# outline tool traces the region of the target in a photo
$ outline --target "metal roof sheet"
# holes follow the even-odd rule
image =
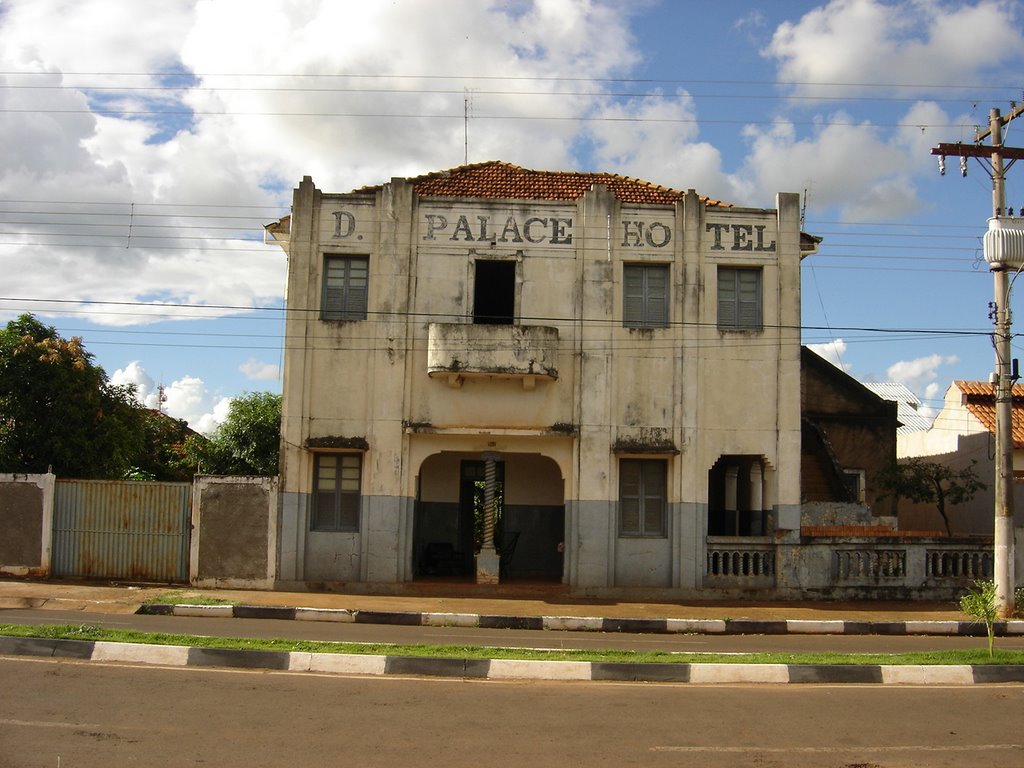
[[[920,399],[906,385],[894,382],[868,382],[863,385],[883,399],[896,402],[898,410],[897,415],[900,425],[897,430],[897,434],[905,434],[915,432],[924,431],[930,428],[933,419],[919,412]]]

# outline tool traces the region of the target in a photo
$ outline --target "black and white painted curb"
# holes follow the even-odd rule
[[[628,618],[547,616],[523,616],[420,612],[216,605],[167,605],[147,604],[138,609],[141,614],[199,617],[245,618],[420,626],[623,633],[738,635],[752,634],[769,635],[797,635],[820,634],[849,635],[890,635],[985,636],[985,627],[977,622],[957,621],[869,621],[847,620],[796,620]],[[995,631],[996,636],[1024,635],[1024,620],[996,622]]]
[[[26,638],[0,636],[0,655],[182,667],[230,668],[271,671],[384,676],[417,676],[464,679],[574,681],[663,682],[698,684],[804,684],[965,685],[999,683],[1024,683],[1024,665],[835,665],[634,663],[442,658],[222,649],[109,642]]]

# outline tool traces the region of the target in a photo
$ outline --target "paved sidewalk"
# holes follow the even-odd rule
[[[570,597],[559,585],[479,588],[471,584],[441,583],[413,585],[416,592],[398,595],[376,595],[330,592],[288,592],[226,589],[206,590],[181,587],[0,579],[0,608],[38,608],[126,613],[140,612],[370,623],[471,626],[498,628],[636,632],[700,632],[716,634],[785,634],[790,633],[839,634],[911,634],[974,635],[984,632],[981,626],[971,621],[952,604],[916,602],[841,602],[809,601],[800,603],[724,602],[631,602]],[[999,627],[1000,634],[1024,634],[1024,621],[1013,621]],[[223,606],[202,605],[211,601],[223,601]]]
[[[472,585],[427,585],[420,594],[391,595],[223,590],[0,579],[0,608],[38,608],[117,613],[145,612],[346,622],[470,626],[496,628],[641,632],[892,634],[977,634],[983,630],[947,604],[885,603],[625,602],[575,599],[556,588],[474,590]],[[851,683],[863,684],[966,685],[986,683],[1024,683],[1024,666],[839,665],[630,663],[447,658],[237,650],[0,636],[0,655],[41,657],[168,666],[210,667],[334,674],[407,675],[487,679],[664,682],[704,684],[824,684]],[[1024,620],[1003,624],[1000,634],[1024,635]],[[227,605],[198,605],[212,599],[226,601]]]
[[[58,580],[34,581],[0,577],[0,607],[44,607],[54,609],[108,611],[114,613],[133,613],[144,603],[173,595],[176,602],[215,600],[240,605],[392,612],[476,614],[519,616],[553,616],[654,619],[744,619],[770,621],[794,619],[866,621],[960,621],[966,618],[953,603],[860,601],[856,602],[817,601],[774,603],[747,601],[634,602],[571,597],[560,585],[483,588],[470,584],[442,583],[416,583],[415,592],[400,595],[329,592],[289,592],[227,589],[205,590],[177,586],[71,582]]]

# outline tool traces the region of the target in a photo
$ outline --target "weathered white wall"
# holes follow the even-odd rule
[[[604,187],[597,186],[574,203],[416,197],[407,181],[394,180],[375,193],[322,195],[307,178],[296,191],[290,233],[288,307],[282,459],[281,578],[321,581],[400,581],[410,579],[413,499],[454,502],[458,496],[458,456],[497,451],[506,463],[506,501],[516,504],[566,504],[566,574],[577,587],[656,586],[685,590],[701,583],[709,470],[723,453],[761,456],[766,469],[765,502],[780,529],[799,529],[799,197],[780,194],[777,210],[705,208],[694,192],[676,206],[623,205]],[[431,324],[467,323],[467,345],[494,343],[482,326],[475,336],[472,328],[474,260],[506,258],[515,262],[516,321],[557,331],[554,361],[545,361],[544,375],[523,377],[521,369],[440,375],[427,356]],[[333,450],[359,450],[365,440],[361,529],[351,534],[309,532],[308,509],[313,476],[309,439],[332,440]],[[629,540],[617,536],[618,464],[625,456],[668,459],[669,534],[663,539]],[[319,313],[323,257],[328,253],[369,255],[369,319],[364,322],[320,322]],[[640,329],[622,327],[623,269],[627,263],[669,264],[671,279],[669,328]],[[733,332],[717,330],[717,266],[762,267],[763,331]],[[485,358],[501,366],[501,345]]]

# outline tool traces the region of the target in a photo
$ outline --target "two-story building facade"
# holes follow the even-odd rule
[[[494,161],[336,194],[321,192],[307,176],[295,191],[291,215],[267,228],[288,254],[278,571],[280,584],[347,582],[391,584],[430,577],[564,582],[579,590],[638,588],[694,593],[709,585],[710,543],[730,538],[779,541],[798,535],[800,524],[800,260],[814,249],[814,239],[801,235],[798,195],[779,194],[776,209],[741,208],[611,173],[537,172]]]

